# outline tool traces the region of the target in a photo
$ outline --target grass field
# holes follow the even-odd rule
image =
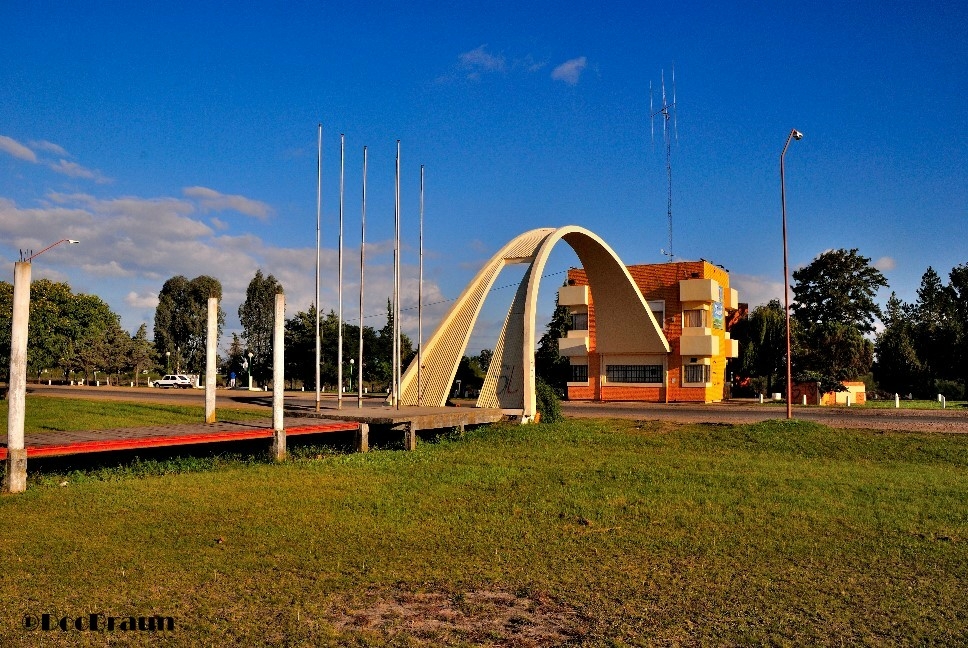
[[[23,630],[23,615],[171,615],[177,626],[163,638],[170,645],[470,646],[744,644],[966,644],[968,636],[968,437],[842,431],[795,420],[740,426],[585,420],[552,425],[494,426],[420,445],[417,450],[343,454],[304,448],[296,459],[277,465],[249,460],[161,476],[90,476],[59,487],[53,481],[33,482],[26,494],[0,498],[0,645],[93,645],[130,640],[129,634]]]
[[[167,424],[196,423],[204,421],[204,407],[100,400],[57,398],[30,395],[26,399],[25,418],[25,433],[53,431],[95,430],[109,428],[140,427]],[[271,418],[271,413],[248,409],[218,408],[217,413],[221,420],[247,420]],[[8,405],[7,400],[0,400],[0,432],[6,434]]]

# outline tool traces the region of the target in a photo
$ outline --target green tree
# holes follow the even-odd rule
[[[968,263],[954,267],[949,274],[949,288],[953,301],[956,326],[954,344],[955,351],[954,355],[957,361],[957,366],[960,370],[960,380],[963,391],[968,390]]]
[[[568,359],[559,355],[559,339],[566,336],[569,324],[568,312],[567,308],[559,305],[556,296],[555,309],[543,335],[539,340],[535,354],[535,369],[536,377],[545,381],[556,393],[560,397],[565,397],[567,384],[570,374],[570,363]]]
[[[804,268],[794,271],[793,276],[795,282],[792,287],[795,298],[793,308],[796,318],[806,330],[817,324],[838,323],[854,328],[863,334],[873,332],[875,322],[881,313],[874,299],[879,288],[888,286],[886,280],[880,271],[870,265],[870,259],[859,254],[855,248],[850,250],[840,249],[822,253]]]
[[[143,322],[139,327],[135,335],[132,337],[129,352],[128,364],[133,369],[135,385],[137,386],[143,371],[150,369],[156,363],[157,359],[154,346],[147,338],[147,325]]]
[[[914,323],[912,333],[913,343],[919,357],[923,363],[927,382],[921,395],[925,395],[932,390],[931,383],[939,379],[948,379],[958,375],[957,357],[952,348],[958,337],[958,330],[954,292],[950,287],[944,285],[938,274],[930,265],[922,276],[913,311]]]
[[[260,268],[248,285],[245,300],[239,308],[238,313],[243,330],[242,337],[248,350],[253,353],[251,370],[253,377],[260,385],[264,385],[271,379],[273,370],[273,355],[272,348],[274,321],[275,295],[283,292],[283,288],[273,275],[264,276]]]
[[[793,273],[795,301],[793,305],[797,326],[794,330],[796,341],[793,362],[798,374],[806,372],[823,376],[833,381],[856,379],[869,373],[873,360],[873,344],[863,336],[874,331],[874,323],[882,313],[874,300],[878,288],[887,286],[886,280],[881,272],[870,265],[870,259],[859,254],[857,248],[849,250],[840,249],[822,253],[809,264]]]
[[[912,340],[913,318],[913,307],[903,302],[892,292],[885,309],[884,320],[885,328],[877,337],[875,348],[876,360],[873,367],[874,377],[879,387],[889,392],[904,394],[920,392],[923,370]]]
[[[780,377],[785,375],[786,347],[786,331],[785,312],[779,300],[773,299],[766,304],[755,307],[743,325],[740,339],[740,373],[747,376],[766,379],[766,393],[772,393],[774,384]]]
[[[171,278],[165,282],[159,295],[159,304],[156,309],[154,327],[154,341],[159,360],[166,357],[166,352],[171,354],[171,362],[183,371],[201,373],[204,369],[206,353],[207,317],[208,298],[213,297],[220,299],[217,317],[219,336],[224,324],[225,315],[221,305],[222,287],[218,280],[204,274],[191,280],[180,275]]]

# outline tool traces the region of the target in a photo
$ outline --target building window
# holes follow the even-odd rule
[[[588,330],[588,314],[584,312],[570,314],[570,330]]]
[[[710,365],[700,364],[695,365],[684,365],[684,383],[707,383],[711,382],[710,371]]]
[[[606,378],[608,382],[621,383],[656,383],[661,384],[663,381],[663,365],[606,365]]]
[[[702,328],[708,326],[707,322],[706,311],[702,309],[683,310],[683,327],[693,327]]]
[[[649,301],[648,305],[654,316],[660,328],[665,328],[664,318],[665,320],[665,304],[664,300],[657,300],[653,301]]]
[[[570,369],[571,369],[569,381],[571,382],[588,383],[588,365],[571,365]]]

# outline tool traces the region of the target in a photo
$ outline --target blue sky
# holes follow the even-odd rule
[[[78,238],[82,245],[56,248],[35,262],[34,277],[50,277],[105,298],[132,332],[143,321],[151,325],[158,291],[169,276],[211,274],[223,282],[229,331],[238,328],[235,312],[257,267],[280,278],[289,296],[288,312],[308,307],[313,293],[316,178],[316,124],[324,125],[323,308],[335,308],[340,132],[346,136],[345,203],[346,318],[356,320],[362,146],[368,146],[367,323],[380,327],[389,290],[395,143],[402,140],[402,190],[406,305],[415,303],[419,165],[426,165],[425,286],[426,308],[425,335],[479,267],[508,240],[529,228],[577,224],[597,232],[628,263],[662,262],[667,241],[667,183],[660,121],[653,144],[648,89],[675,65],[678,139],[673,148],[673,251],[679,259],[711,259],[729,269],[741,299],[754,305],[783,294],[778,157],[791,127],[806,134],[785,156],[791,265],[801,266],[826,249],[855,247],[876,262],[900,296],[910,302],[928,264],[945,276],[952,266],[968,262],[968,152],[964,133],[968,119],[968,9],[959,2],[739,3],[429,3],[419,6],[394,3],[226,3],[41,2],[0,4],[0,255],[11,273],[20,248],[39,249],[58,238]],[[489,303],[468,351],[491,346],[514,290],[503,289]],[[561,272],[578,259],[567,249],[556,251],[548,272]],[[549,313],[560,274],[545,279],[542,301]],[[415,334],[415,311],[407,311],[406,327]]]

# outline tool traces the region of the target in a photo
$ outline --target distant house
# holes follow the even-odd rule
[[[627,266],[628,271],[648,305],[656,324],[668,342],[670,351],[666,353],[599,353],[596,337],[594,296],[591,292],[584,269],[569,269],[567,285],[559,289],[558,304],[568,308],[571,330],[559,342],[559,354],[568,358],[571,368],[570,380],[567,385],[567,398],[573,400],[669,402],[674,401],[717,402],[724,398],[726,360],[738,356],[738,343],[730,337],[729,329],[741,311],[737,291],[730,288],[728,271],[707,261],[701,261]]]

